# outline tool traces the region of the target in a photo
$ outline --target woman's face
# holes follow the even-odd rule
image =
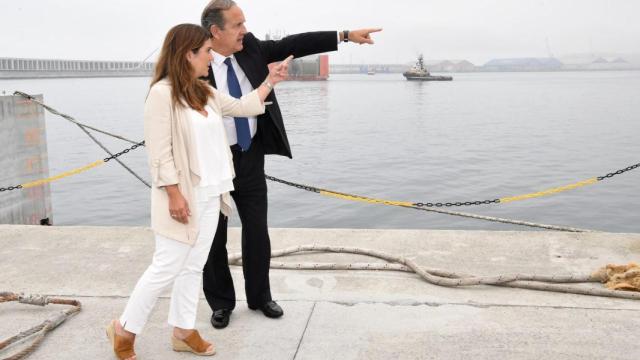
[[[212,60],[211,49],[212,51],[211,43],[211,39],[207,39],[203,44],[196,52],[190,51],[187,54],[187,58],[191,65],[193,69],[195,78],[204,77],[208,76],[208,70],[209,64]]]

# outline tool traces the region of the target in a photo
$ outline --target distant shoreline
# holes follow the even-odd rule
[[[513,70],[484,70],[462,71],[429,71],[435,74],[442,73],[453,74],[476,73],[536,73],[559,72],[617,72],[640,71],[640,66],[639,68],[621,69],[560,69],[556,70],[552,69],[536,70],[527,70],[523,69]],[[366,73],[353,71],[349,72],[338,71],[336,72],[331,72],[330,75],[355,74],[361,74],[366,75]],[[377,74],[402,74],[402,71],[390,71],[386,72],[382,71],[378,71]]]
[[[94,73],[80,72],[82,73],[64,72],[0,72],[0,80],[54,79],[75,78],[117,78],[140,77],[152,77],[151,72],[139,73],[122,72],[118,73],[110,72]],[[554,73],[565,72],[569,73],[586,72],[627,72],[631,71],[635,72],[640,71],[640,68],[634,68],[632,69],[562,69],[554,70],[550,69],[540,70],[485,70],[463,71],[452,72],[440,71],[431,71],[436,74],[446,73],[447,74],[462,74],[485,73]],[[350,72],[333,72],[329,75],[357,75],[359,74],[366,75],[366,73],[352,71]],[[399,71],[391,71],[387,72],[381,71],[376,74],[403,74]]]
[[[72,78],[113,78],[136,77],[152,77],[152,72],[141,72],[137,73],[125,72],[118,73],[114,72],[91,73],[85,72],[35,72],[32,71],[28,72],[0,72],[0,80],[9,80],[32,79],[49,79]]]

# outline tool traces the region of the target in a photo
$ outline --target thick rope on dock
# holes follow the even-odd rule
[[[34,352],[44,339],[46,335],[73,315],[81,311],[81,304],[78,300],[53,298],[39,295],[26,295],[9,292],[0,292],[0,303],[15,301],[24,304],[43,306],[50,304],[68,305],[72,307],[65,310],[51,317],[40,324],[7,339],[0,341],[0,353],[5,352],[10,347],[33,338],[30,345],[18,352],[7,357],[3,357],[2,360],[18,360],[26,358]]]
[[[513,274],[489,276],[478,276],[421,267],[414,260],[401,256],[396,256],[380,251],[362,248],[312,245],[302,245],[274,251],[270,254],[274,258],[305,252],[313,252],[344,253],[368,256],[384,260],[389,263],[357,263],[347,264],[325,263],[295,263],[271,262],[271,268],[278,269],[311,270],[385,270],[409,272],[414,273],[430,284],[449,287],[489,285],[585,295],[640,300],[640,292],[622,291],[618,290],[634,290],[631,286],[637,286],[635,291],[640,291],[640,268],[634,264],[626,266],[609,265],[598,270],[592,274],[574,274],[552,275],[524,274]],[[242,253],[229,254],[229,265],[242,265]],[[608,288],[596,287],[585,288],[566,284],[579,284],[582,283],[607,283]],[[622,281],[633,284],[629,286],[609,286],[609,281],[616,281],[619,285]]]
[[[640,266],[636,263],[631,263],[627,265],[608,265],[597,272],[593,275],[601,279],[601,280],[609,289],[616,290],[636,291],[640,293]]]

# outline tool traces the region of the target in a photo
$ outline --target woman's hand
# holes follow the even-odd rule
[[[267,80],[272,86],[287,78],[288,74],[288,68],[289,62],[293,59],[293,55],[291,55],[288,57],[278,65],[272,67],[267,78]]]
[[[165,187],[165,191],[166,190],[169,197],[169,212],[172,218],[177,221],[184,224],[188,224],[188,219],[191,214],[188,203],[184,197],[179,190],[177,185],[170,185]]]

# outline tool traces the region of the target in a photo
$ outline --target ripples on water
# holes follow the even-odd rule
[[[590,178],[640,162],[640,109],[635,105],[640,87],[640,72],[564,72],[556,73],[505,73],[455,74],[453,82],[418,83],[405,81],[399,74],[357,75],[333,75],[328,82],[290,82],[279,85],[277,90],[295,160],[270,156],[265,167],[270,175],[335,190],[390,199],[427,202],[482,200],[533,192]],[[640,232],[640,169],[599,184],[553,196],[508,204],[456,209],[486,215],[617,232]],[[269,221],[271,227],[468,229],[506,230],[523,228],[398,208],[347,202],[269,183],[270,201]],[[44,93],[45,102],[85,123],[136,139],[142,139],[142,110],[149,78],[115,78],[0,81],[0,90]],[[91,171],[52,184],[53,220],[57,225],[149,225],[149,191],[118,165],[110,163]],[[62,119],[47,114],[47,131],[50,171],[51,175],[104,158],[102,151],[76,127]],[[148,179],[144,149],[128,154],[124,161]],[[98,135],[114,151],[129,145]],[[231,224],[240,224],[235,216]]]

